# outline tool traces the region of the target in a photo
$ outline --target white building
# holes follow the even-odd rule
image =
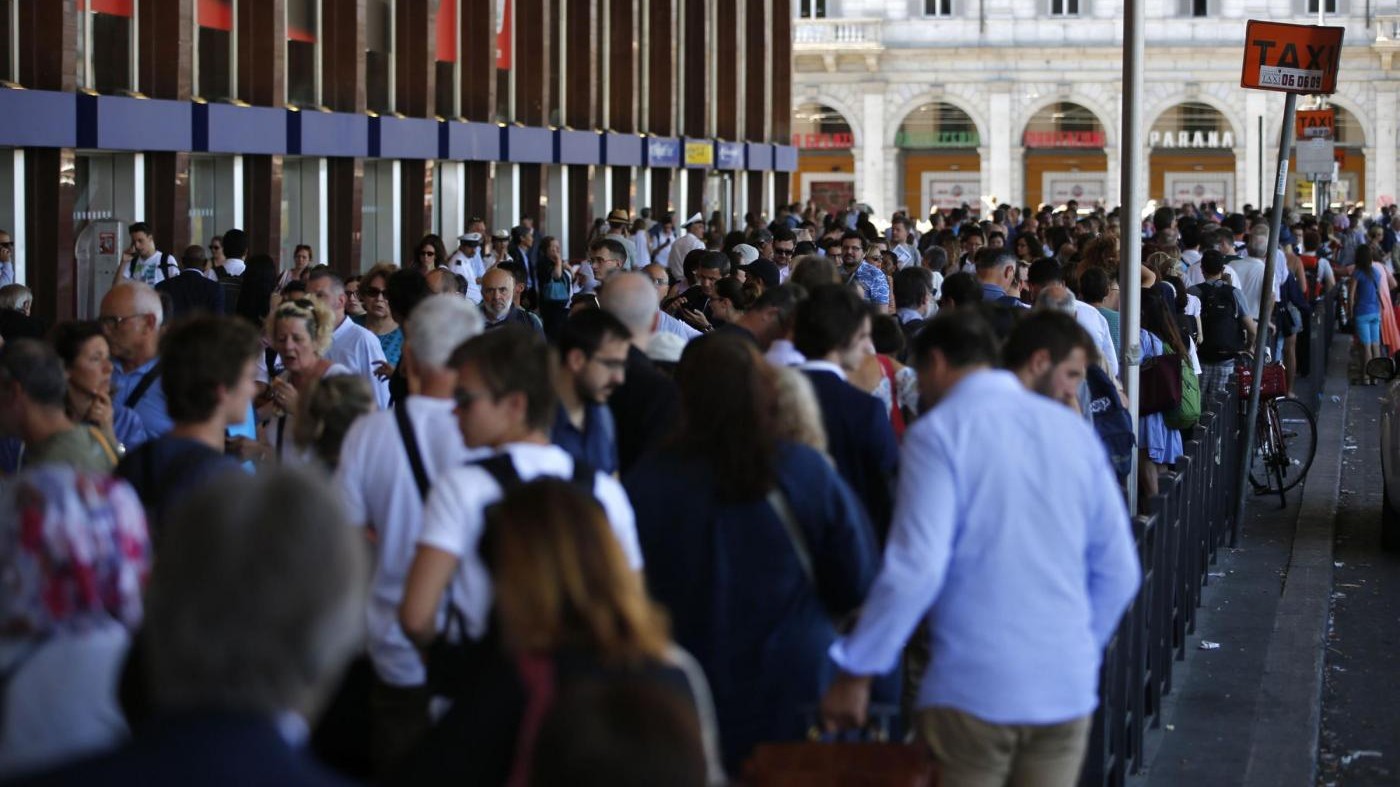
[[[802,149],[792,184],[793,198],[836,204],[855,196],[884,217],[902,207],[918,218],[932,206],[1005,202],[1014,204],[1120,202],[1121,60],[1123,0],[794,0],[793,142]],[[1337,93],[1327,101],[1336,111],[1338,164],[1332,202],[1363,202],[1369,208],[1396,199],[1400,65],[1391,62],[1400,45],[1400,0],[1146,0],[1146,60],[1143,114],[1144,199],[1170,202],[1215,200],[1232,209],[1271,202],[1284,95],[1239,88],[1246,19],[1317,24],[1318,2],[1325,3],[1325,24],[1346,27]],[[1311,205],[1311,187],[1291,174],[1290,204]],[[1313,107],[1314,98],[1304,97],[1298,107]]]

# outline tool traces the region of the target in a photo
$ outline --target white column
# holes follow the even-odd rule
[[[996,201],[1019,205],[1019,201],[1013,202],[1013,192],[1020,190],[1012,188],[1012,128],[1009,84],[995,83],[990,97],[990,109],[988,115],[990,139],[984,141],[984,147],[980,149],[983,175],[984,193],[995,195]]]
[[[1242,134],[1245,141],[1244,150],[1244,199],[1239,200],[1241,207],[1246,202],[1262,210],[1265,199],[1260,190],[1261,174],[1272,184],[1272,177],[1268,177],[1268,156],[1265,156],[1265,171],[1261,173],[1260,166],[1261,151],[1267,150],[1267,142],[1260,136],[1259,119],[1266,116],[1268,106],[1266,97],[1256,91],[1246,91],[1245,114],[1246,126]],[[1266,117],[1264,125],[1266,129],[1269,125]],[[1266,190],[1271,187],[1266,185]]]
[[[1377,86],[1376,107],[1373,115],[1376,119],[1375,128],[1367,136],[1372,143],[1373,152],[1367,151],[1367,187],[1366,204],[1368,212],[1378,211],[1378,197],[1382,195],[1397,196],[1397,157],[1400,153],[1397,149],[1397,129],[1396,114],[1400,109],[1397,105],[1398,94],[1394,83],[1384,83]]]
[[[1121,163],[1119,156],[1120,147],[1107,147],[1103,150],[1106,157],[1106,179],[1105,202],[1108,207],[1123,205],[1124,196],[1121,190],[1122,185],[1120,177]]]
[[[883,148],[881,167],[884,174],[883,178],[885,187],[883,205],[877,202],[871,205],[875,215],[887,220],[897,205],[901,204],[903,197],[903,193],[899,186],[899,149],[893,146]],[[912,210],[914,206],[906,206]]]
[[[890,213],[888,201],[893,193],[893,167],[887,169],[885,152],[886,136],[884,115],[885,107],[885,98],[883,86],[868,86],[862,86],[863,95],[860,148],[857,155],[859,177],[856,182],[856,199],[868,202],[877,215],[886,216]]]
[[[1010,186],[1008,203],[1017,206],[1024,206],[1026,197],[1025,186],[1025,155],[1026,149],[1022,146],[1011,147],[1008,155],[1009,179]],[[1031,205],[1032,210],[1039,206]]]
[[[13,223],[9,230],[11,240],[14,244],[12,254],[14,283],[24,284],[28,283],[27,272],[27,234],[25,227],[27,216],[27,207],[25,197],[25,189],[27,181],[24,149],[18,148],[13,151],[11,194],[12,214]]]

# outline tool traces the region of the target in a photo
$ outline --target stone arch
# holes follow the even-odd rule
[[[1173,94],[1152,107],[1152,109],[1143,116],[1150,119],[1143,126],[1144,135],[1149,132],[1169,109],[1187,103],[1197,103],[1206,105],[1220,113],[1231,127],[1237,147],[1242,148],[1246,145],[1246,124],[1227,103],[1214,96],[1203,92],[1189,95],[1182,93]]]
[[[977,128],[980,144],[985,145],[989,137],[989,126],[981,113],[961,97],[950,95],[944,92],[924,91],[906,101],[893,113],[888,116],[889,120],[886,124],[884,143],[886,147],[894,147],[898,132],[907,118],[917,109],[925,104],[936,103],[945,103],[965,113]]]
[[[818,91],[814,93],[807,93],[801,96],[794,96],[793,109],[809,104],[824,105],[839,112],[845,119],[852,132],[853,149],[859,149],[863,142],[863,126],[861,115],[852,111],[850,107],[844,100],[833,97],[830,93],[823,91]]]
[[[1020,117],[1018,134],[1014,138],[1013,144],[1020,146],[1030,120],[1041,110],[1053,104],[1062,103],[1072,103],[1081,106],[1094,115],[1104,129],[1105,135],[1105,148],[1116,148],[1119,143],[1117,126],[1109,119],[1115,116],[1097,102],[1081,93],[1073,92],[1067,95],[1056,93],[1042,96],[1036,101],[1026,106]]]

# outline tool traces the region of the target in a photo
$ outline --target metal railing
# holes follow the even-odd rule
[[[1390,14],[1388,15],[1377,15],[1372,18],[1373,31],[1375,36],[1375,43],[1379,45],[1400,47],[1400,14]]]
[[[1173,662],[1185,660],[1187,639],[1195,631],[1197,611],[1220,547],[1228,545],[1240,524],[1234,520],[1233,483],[1243,456],[1242,436],[1243,416],[1235,380],[1203,402],[1201,421],[1183,442],[1183,454],[1173,470],[1159,474],[1159,493],[1145,501],[1146,514],[1133,518],[1134,537],[1143,572],[1142,586],[1105,651],[1100,674],[1100,696],[1081,782],[1086,787],[1120,787],[1143,767],[1144,740],[1147,729],[1161,726],[1162,699],[1173,690]],[[1307,337],[1311,358],[1306,387],[1320,391],[1335,321],[1335,297],[1327,297],[1315,304]]]
[[[867,19],[844,18],[840,19],[794,19],[793,41],[795,49],[873,49],[882,47],[882,20],[873,18]]]

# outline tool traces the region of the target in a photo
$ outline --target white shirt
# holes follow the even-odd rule
[[[650,235],[645,229],[632,234],[631,240],[636,254],[636,269],[639,270],[652,262],[648,240]]]
[[[231,276],[241,276],[246,269],[246,265],[243,259],[239,258],[230,258],[225,261],[223,267],[225,272]]]
[[[389,407],[389,392],[387,380],[380,380],[373,372],[378,362],[387,360],[378,337],[370,331],[356,324],[346,317],[333,333],[331,348],[325,356],[333,362],[349,368],[352,373],[364,376],[370,383],[380,410]]]
[[[673,334],[681,338],[687,342],[702,335],[699,331],[669,313],[663,311],[658,313],[660,318],[656,327],[657,332]]]
[[[474,464],[450,469],[438,476],[424,511],[423,528],[418,543],[458,556],[460,562],[450,585],[452,601],[463,614],[469,637],[480,637],[485,631],[493,600],[490,575],[478,552],[478,545],[484,526],[482,509],[502,498],[502,490],[488,471]],[[594,495],[602,506],[620,546],[630,565],[639,571],[643,563],[637,537],[634,511],[620,483],[608,475],[598,472],[595,476]],[[509,454],[522,481],[527,482],[543,475],[571,478],[574,462],[568,453],[554,445],[514,443],[503,446],[502,451]]]
[[[1258,259],[1246,257],[1239,259],[1231,260],[1227,265],[1227,269],[1232,269],[1236,275],[1239,287],[1243,293],[1249,316],[1254,319],[1258,320],[1265,268],[1264,262]]]
[[[1097,308],[1082,301],[1075,300],[1075,316],[1077,321],[1092,337],[1110,377],[1117,379],[1119,372],[1119,364],[1112,340],[1111,330],[1107,320]]]
[[[467,290],[466,297],[474,303],[480,303],[482,298],[478,279],[485,275],[485,265],[479,253],[468,256],[459,249],[448,258],[446,266],[452,273],[461,275],[467,280]]]
[[[120,272],[121,277],[143,282],[153,286],[163,281],[167,278],[161,264],[166,254],[156,249],[150,256],[135,258],[135,276],[132,275],[132,263],[128,261],[122,265]],[[180,264],[178,259],[171,255],[167,263],[170,270],[178,275]]]
[[[768,362],[776,366],[800,366],[806,362],[805,356],[796,349],[794,343],[784,338],[774,339],[765,357]]]
[[[907,243],[892,245],[891,250],[896,258],[897,264],[897,269],[901,270],[910,267],[918,265],[919,261],[919,256],[915,247]]]
[[[683,267],[685,258],[692,250],[704,250],[705,242],[691,233],[686,232],[673,243],[668,261],[668,269],[673,279],[685,281]]]
[[[12,261],[0,262],[0,286],[4,286],[15,283],[15,267]]]
[[[404,635],[398,621],[398,610],[425,516],[423,503],[393,411],[383,410],[357,419],[345,437],[335,478],[352,525],[372,527],[377,537],[374,574],[366,614],[370,655],[380,679],[394,686],[414,686],[424,684],[427,675],[417,649]],[[448,469],[459,467],[489,452],[467,450],[457,424],[452,400],[412,395],[405,404],[429,483]]]
[[[648,232],[647,248],[650,261],[667,266],[669,262],[669,255],[672,250],[676,235],[675,230],[665,231],[659,230],[655,233]],[[644,248],[640,244],[639,249]]]

